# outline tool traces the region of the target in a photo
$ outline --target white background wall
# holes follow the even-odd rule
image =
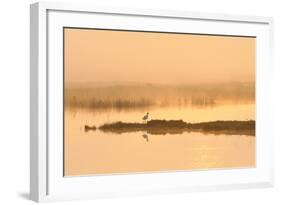
[[[27,0],[1,0],[0,9],[0,20],[1,24],[0,31],[0,138],[0,204],[31,204],[32,202],[28,200],[29,184],[29,4],[35,2]],[[276,89],[271,93],[275,95],[275,105],[281,105],[281,86],[280,55],[281,47],[280,43],[281,29],[281,10],[280,1],[276,0],[166,0],[99,0],[93,0],[92,2],[102,6],[107,6],[160,9],[200,11],[254,15],[273,16],[275,21],[275,77]],[[276,131],[280,135],[275,138],[275,166],[276,178],[275,188],[213,192],[155,196],[124,198],[77,202],[66,202],[70,204],[125,204],[214,204],[218,205],[223,204],[234,205],[241,204],[281,204],[281,187],[280,144],[281,133],[279,127],[281,124],[281,113],[279,108],[271,117],[275,119]]]

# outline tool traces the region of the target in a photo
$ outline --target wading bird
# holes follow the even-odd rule
[[[141,119],[143,119],[143,121],[147,122],[149,116],[149,112],[147,112],[145,116]]]

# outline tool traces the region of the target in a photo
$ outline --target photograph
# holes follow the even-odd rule
[[[252,36],[219,35],[211,34],[166,32],[162,31],[151,31],[63,27],[63,173],[65,177],[74,176],[147,173],[162,172],[191,171],[222,169],[252,168],[256,167],[256,134],[255,130],[256,114],[256,37]]]

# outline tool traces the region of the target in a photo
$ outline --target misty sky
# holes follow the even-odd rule
[[[82,29],[65,29],[65,79],[66,83],[71,82],[128,82],[151,83],[177,84],[235,82],[255,82],[255,38],[198,35],[182,34],[173,34],[140,32],[114,31]]]

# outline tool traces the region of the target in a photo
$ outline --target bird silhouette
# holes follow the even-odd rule
[[[143,119],[143,121],[147,122],[149,116],[149,112],[147,112],[145,116],[141,119]]]

